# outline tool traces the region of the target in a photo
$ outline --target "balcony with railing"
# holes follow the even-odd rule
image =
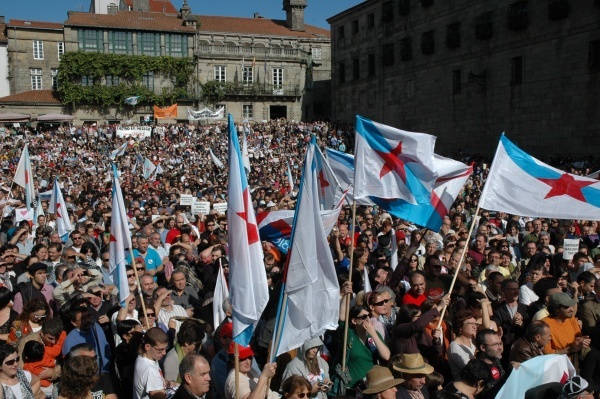
[[[266,97],[301,97],[303,93],[301,87],[296,84],[290,84],[276,85],[265,83],[252,83],[230,82],[222,82],[210,81],[202,85],[202,91],[204,97],[221,99],[239,97],[253,98]]]
[[[265,60],[283,60],[298,61],[306,58],[309,53],[301,49],[285,47],[271,47],[249,46],[221,45],[199,44],[197,48],[197,55],[204,57],[208,56],[215,58],[237,58],[246,57],[246,59],[254,57],[262,62]]]

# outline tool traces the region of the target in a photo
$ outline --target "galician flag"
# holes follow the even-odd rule
[[[127,147],[127,142],[125,139],[125,142],[118,148],[110,153],[109,157],[112,161],[113,160],[118,156],[121,156],[125,154],[125,151]]]
[[[250,164],[248,148],[247,143],[247,138],[245,133],[244,132],[243,139],[242,156],[243,164],[245,168],[247,173],[250,173],[251,169],[251,165]]]
[[[547,218],[568,219],[600,220],[600,181],[589,178],[571,174],[552,167],[534,158],[519,148],[503,135],[500,140],[489,174],[480,199],[480,204],[482,208],[494,211],[499,211],[526,216]]]
[[[18,166],[13,179],[14,183],[24,188],[25,192],[25,199],[27,210],[31,210],[35,199],[35,192],[33,182],[33,175],[30,160],[28,149],[28,144],[26,144],[22,151]]]
[[[313,137],[307,150],[298,200],[293,226],[289,263],[284,275],[286,301],[280,316],[283,320],[282,331],[276,350],[276,356],[299,347],[308,339],[322,335],[327,330],[334,330],[338,327],[339,309],[339,285],[324,226],[320,215],[320,201],[319,194],[322,188],[319,177],[319,164],[315,137]],[[341,207],[337,207],[338,215]]]
[[[434,148],[436,137],[427,134],[408,132],[388,126],[369,120],[357,115],[356,124],[354,198],[375,197],[386,199],[401,199],[413,204],[426,204],[430,202],[431,193],[438,174],[434,164]]]
[[[57,231],[63,242],[66,242],[68,235],[73,229],[68,215],[66,206],[57,178],[56,178],[53,186],[52,193],[49,203],[48,212],[54,214],[56,218],[56,225]]]
[[[109,261],[109,271],[113,278],[113,280],[119,291],[119,299],[121,306],[125,306],[125,300],[130,293],[127,281],[126,272],[126,266],[128,263],[125,250],[132,250],[131,238],[128,226],[127,216],[117,172],[116,166],[113,164],[112,207],[112,213],[110,230]]]
[[[225,312],[223,310],[223,304],[229,296],[229,292],[223,269],[221,264],[219,264],[219,269],[215,288],[213,296],[213,325],[215,329],[225,320],[226,316]]]
[[[152,175],[156,169],[156,167],[153,163],[152,161],[147,158],[145,158],[143,166],[143,175],[145,179],[149,179]]]
[[[209,148],[210,155],[213,162],[217,167],[221,169],[225,167],[223,163],[218,159],[214,153],[213,154],[212,148]],[[236,134],[237,136],[237,133]],[[239,145],[238,146],[239,148]]]
[[[237,133],[234,125],[232,117],[229,113],[228,118],[229,142],[229,170],[227,219],[230,230],[228,238],[230,266],[230,299],[233,309],[233,335],[234,341],[243,346],[248,346],[256,325],[266,307],[269,297],[266,272],[263,260],[263,253],[248,183],[242,160]]]

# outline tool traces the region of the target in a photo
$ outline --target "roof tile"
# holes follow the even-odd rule
[[[330,38],[330,32],[329,30],[305,24],[305,31],[294,31],[289,29],[286,25],[286,21],[261,18],[248,18],[196,15],[201,25],[199,32],[231,33],[280,36],[290,36],[302,38],[315,38],[319,37],[326,38]]]
[[[36,29],[63,29],[63,24],[61,23],[49,22],[41,21],[19,20],[11,19],[8,24],[8,27],[22,27]]]
[[[124,11],[118,11],[115,15],[103,14],[95,14],[83,12],[69,12],[69,17],[64,24],[66,26],[91,27],[101,27],[115,29],[141,30],[186,32],[193,33],[196,31],[195,26],[184,26],[182,20],[177,17],[154,12]]]
[[[0,103],[20,103],[43,104],[62,104],[56,92],[52,90],[31,90],[7,96],[0,98]]]

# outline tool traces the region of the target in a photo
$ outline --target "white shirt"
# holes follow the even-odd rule
[[[20,383],[18,381],[17,384],[11,386],[6,384],[2,383],[2,386],[7,388],[11,390],[15,397],[15,399],[22,399],[23,397],[20,387]],[[30,372],[25,370],[22,371],[26,374],[25,375],[28,383],[31,384],[32,376]]]
[[[149,359],[140,355],[136,360],[134,372],[134,390],[133,394],[134,399],[149,399],[149,392],[156,391],[165,390],[166,388],[162,373],[157,362]]]
[[[539,298],[532,289],[532,284],[533,283],[529,282],[528,283],[521,286],[520,289],[519,298],[519,302],[527,306],[534,302],[538,300]]]
[[[188,317],[188,314],[182,306],[173,304],[171,311],[167,311],[164,307],[161,307],[157,317],[158,323],[161,323],[168,327],[169,322],[170,318],[177,316]],[[182,323],[181,321],[176,321],[176,332],[178,332],[180,327]]]

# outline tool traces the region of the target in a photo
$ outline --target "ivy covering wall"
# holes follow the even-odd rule
[[[65,53],[61,57],[58,74],[58,91],[63,104],[70,106],[78,105],[98,105],[106,107],[113,106],[119,107],[124,106],[124,99],[133,96],[140,96],[139,101],[160,105],[168,105],[173,103],[179,98],[189,98],[188,91],[194,80],[194,62],[192,58],[179,58],[164,56],[123,55],[87,52],[78,51]],[[143,78],[148,72],[153,72],[156,91],[149,88],[144,83]],[[106,76],[113,78],[118,77],[118,85],[106,85]],[[159,88],[157,82],[163,79],[169,80],[171,84],[164,88]],[[91,83],[87,85],[82,85],[82,78]]]

